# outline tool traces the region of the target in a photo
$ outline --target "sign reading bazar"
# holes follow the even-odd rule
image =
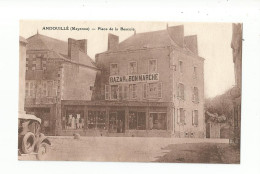
[[[109,83],[112,84],[119,83],[123,83],[140,82],[149,82],[158,81],[159,79],[159,73],[152,73],[150,74],[143,74],[133,75],[117,76],[110,76],[109,79]]]

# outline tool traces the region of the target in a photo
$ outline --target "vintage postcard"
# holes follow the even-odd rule
[[[241,100],[242,56],[242,39],[243,27],[242,23],[183,23],[171,21],[161,22],[96,21],[62,21],[20,20],[20,48],[19,105],[18,160],[80,161],[131,162],[199,163],[209,163],[240,164]]]

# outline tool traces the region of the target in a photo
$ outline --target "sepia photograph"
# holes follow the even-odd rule
[[[112,21],[44,20],[19,20],[19,100],[18,123],[18,139],[17,144],[19,161],[84,161],[107,162],[143,162],[166,163],[187,163],[240,164],[241,124],[242,55],[243,23],[225,22],[206,22],[142,21]]]

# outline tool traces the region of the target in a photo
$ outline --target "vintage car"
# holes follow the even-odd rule
[[[40,133],[41,121],[41,119],[36,117],[36,116],[28,114],[19,114],[18,121],[18,154],[19,156],[28,155],[36,155],[37,160],[42,160],[46,159],[47,154],[49,150],[49,147],[51,144],[50,140],[42,133]]]

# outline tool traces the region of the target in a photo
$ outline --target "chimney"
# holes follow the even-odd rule
[[[115,35],[109,33],[108,36],[108,50],[109,50],[113,49],[117,47],[119,43],[119,37]]]
[[[80,50],[86,54],[87,54],[87,40],[85,39],[81,39],[83,40],[78,40]]]
[[[181,47],[183,47],[184,43],[184,26],[182,25],[177,26],[167,27],[168,33],[174,42]]]
[[[190,36],[185,36],[184,39],[185,46],[191,51],[196,54],[198,54],[197,38],[197,35],[192,35]]]
[[[69,59],[75,62],[78,62],[79,60],[79,53],[80,45],[78,41],[74,39],[70,38],[68,40],[68,55]]]

